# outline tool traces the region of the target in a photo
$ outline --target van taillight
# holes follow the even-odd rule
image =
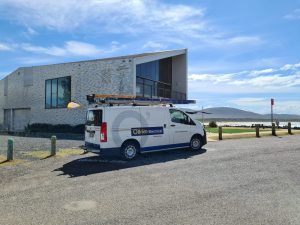
[[[107,142],[107,124],[108,123],[104,122],[101,124],[100,137],[100,142]]]

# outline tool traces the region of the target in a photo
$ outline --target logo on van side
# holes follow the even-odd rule
[[[146,127],[142,128],[132,128],[131,131],[131,135],[134,136],[152,135],[163,134],[163,127]]]

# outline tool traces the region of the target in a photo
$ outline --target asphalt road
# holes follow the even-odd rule
[[[56,160],[52,158],[37,161],[13,179],[0,184],[0,224],[41,224],[46,225],[61,224],[160,224],[206,224],[256,224],[291,224],[300,225],[300,135],[281,137],[269,137],[258,139],[227,140],[209,143],[203,152],[194,152],[187,150],[181,150],[143,155],[134,162],[124,162],[117,159],[101,160],[91,154]],[[6,169],[0,166],[0,170]]]

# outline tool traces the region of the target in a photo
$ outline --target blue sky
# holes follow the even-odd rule
[[[241,1],[227,0],[182,1],[160,0],[62,0],[58,1],[48,0],[0,0],[0,74],[1,78],[20,67],[99,58],[145,52],[173,49],[189,48],[189,98],[198,100],[194,108],[222,106],[229,106],[262,113],[269,113],[269,98],[275,98],[275,112],[300,114],[300,4],[300,0],[281,1],[277,0],[245,0]]]

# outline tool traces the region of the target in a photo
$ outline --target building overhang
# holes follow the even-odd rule
[[[134,58],[134,61],[135,65],[138,64],[149,62],[161,59],[166,58],[172,57],[180,55],[186,55],[187,53],[187,49],[181,49],[179,50],[175,50],[159,52],[155,52],[150,54],[144,55],[139,56]]]

